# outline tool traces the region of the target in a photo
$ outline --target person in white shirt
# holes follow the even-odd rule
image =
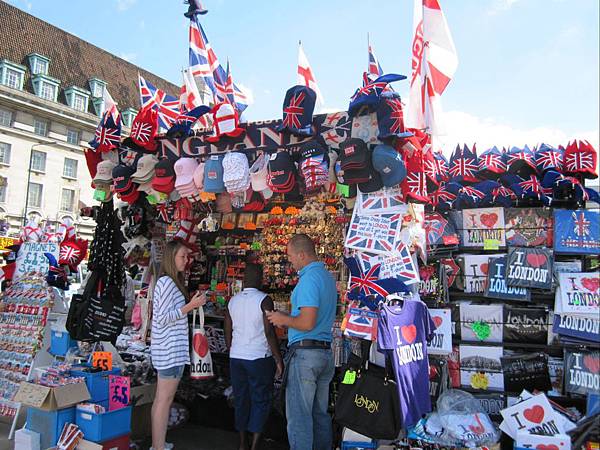
[[[245,268],[243,290],[229,301],[225,319],[225,336],[230,355],[230,368],[234,399],[236,428],[240,434],[240,450],[248,450],[247,433],[253,433],[250,450],[259,450],[261,434],[269,416],[273,393],[274,376],[280,377],[283,372],[283,363],[275,330],[266,318],[265,312],[274,310],[273,301],[267,294],[259,290],[262,285],[263,274],[261,265],[247,264]]]

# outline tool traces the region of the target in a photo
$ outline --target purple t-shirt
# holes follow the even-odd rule
[[[380,312],[380,319],[378,323],[378,350],[386,353],[390,356],[398,387],[403,426],[407,428],[416,424],[422,415],[431,411],[431,405],[429,389],[429,365],[427,353],[427,341],[433,337],[433,333],[436,327],[425,304],[417,300],[405,300],[403,306],[383,306]]]

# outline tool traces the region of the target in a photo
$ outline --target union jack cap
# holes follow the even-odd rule
[[[435,209],[442,212],[449,211],[453,206],[457,198],[460,188],[463,186],[454,182],[447,183],[441,183],[439,187],[434,191],[429,193],[430,203]]]
[[[457,182],[475,182],[479,181],[477,175],[479,167],[475,146],[470,150],[465,143],[463,149],[458,145],[450,159],[449,164],[449,173],[452,181]]]
[[[485,151],[479,156],[478,173],[481,177],[487,177],[500,175],[507,171],[506,154],[503,153],[495,146]]]
[[[134,119],[131,128],[130,137],[133,142],[144,149],[151,151],[155,151],[157,147],[157,143],[155,139],[158,128],[158,116],[156,110],[149,105],[140,110]]]
[[[413,133],[405,129],[403,113],[403,105],[399,94],[395,93],[390,93],[390,95],[386,95],[382,97],[377,107],[378,137],[380,140],[392,137],[408,137],[413,135]]]
[[[377,108],[380,102],[382,94],[388,87],[389,83],[406,79],[406,76],[395,74],[385,74],[372,81],[365,77],[364,78],[364,85],[355,92],[351,99],[348,110],[349,117],[352,117],[366,113],[374,112]]]
[[[286,131],[296,135],[305,136],[310,136],[313,134],[312,123],[313,114],[316,100],[316,92],[308,86],[302,85],[297,85],[287,90],[283,105],[283,119],[281,124],[277,127],[277,131]]]
[[[462,186],[459,192],[455,206],[460,209],[490,206],[492,203],[492,191],[500,187],[500,183],[490,180],[486,180],[471,186]]]
[[[181,111],[177,117],[174,123],[167,132],[167,136],[174,137],[186,137],[192,135],[192,127],[202,116],[211,111],[210,107],[205,105],[201,105],[189,111]]]
[[[554,170],[562,172],[563,166],[564,150],[555,148],[546,144],[542,143],[535,153],[536,167],[540,175],[549,170]]]
[[[507,169],[509,172],[522,177],[527,178],[536,172],[536,165],[535,156],[531,149],[526,145],[522,150],[516,147],[512,147],[507,153],[506,159]]]
[[[586,178],[597,178],[598,174],[597,170],[598,160],[597,152],[588,141],[576,141],[568,144],[565,150],[564,157],[564,164],[563,171],[568,174],[580,175]]]
[[[63,241],[60,246],[59,257],[59,265],[68,265],[71,270],[76,271],[77,267],[85,257],[88,247],[88,241],[83,239],[74,239]]]

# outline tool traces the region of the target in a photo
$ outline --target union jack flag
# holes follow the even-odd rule
[[[359,193],[358,202],[358,208],[361,214],[377,214],[385,212],[389,212],[396,209],[400,209],[404,210],[406,207],[403,197],[402,190],[397,188],[390,189],[385,189],[379,192],[373,193]]]
[[[301,128],[300,120],[298,116],[304,115],[304,107],[300,105],[302,105],[304,101],[305,97],[305,92],[300,92],[293,96],[291,100],[289,105],[283,109],[284,118],[283,119],[283,125],[288,127],[297,129]]]
[[[382,214],[375,216],[360,216],[355,209],[346,238],[345,246],[351,248],[368,251],[376,253],[387,253],[393,250],[400,232],[402,223],[402,214]]]
[[[95,137],[89,144],[99,152],[107,152],[119,146],[121,134],[121,123],[120,116],[117,116],[116,124],[110,111],[106,111],[95,131]]]
[[[189,38],[189,65],[193,77],[201,77],[213,94],[215,98],[215,103],[225,102],[230,103],[237,109],[240,114],[248,107],[248,101],[243,91],[233,82],[229,68],[226,72],[221,65],[199,21],[199,17],[195,16],[190,19]]]
[[[373,266],[366,272],[363,271],[356,257],[352,256],[343,259],[350,272],[350,283],[349,287],[348,298],[353,300],[357,300],[363,297],[373,296],[385,298],[389,295],[396,292],[405,292],[408,290],[405,284],[401,280],[394,278],[389,278],[379,279],[379,275],[381,268],[381,264],[377,264]]]
[[[384,276],[396,279],[400,281],[406,286],[417,283],[420,281],[418,270],[411,255],[407,245],[403,242],[399,242],[392,254],[389,254],[384,257],[382,271]]]
[[[425,171],[411,171],[404,180],[403,184],[408,187],[408,191],[413,194],[419,196],[423,197],[427,197],[427,179]]]
[[[404,123],[403,114],[402,103],[399,97],[393,97],[385,100],[392,111],[390,115],[391,119],[393,119],[393,123],[390,127],[390,132],[393,133],[404,132]]]
[[[346,336],[355,337],[373,341],[377,340],[378,313],[364,309],[358,308],[358,302],[352,302],[349,306],[343,322],[342,327]]]
[[[563,164],[563,154],[559,150],[549,147],[545,147],[548,149],[539,151],[536,156],[536,165],[538,166],[538,170],[540,169],[543,171],[550,168],[556,168],[560,170]]]
[[[568,146],[565,152],[564,160],[565,172],[578,172],[590,170],[595,171],[595,162],[594,153],[583,146],[578,149],[575,141],[573,144]]]
[[[485,152],[479,156],[479,169],[480,171],[484,170],[489,167],[497,167],[506,170],[506,165],[502,159],[502,155],[498,153],[485,153]]]
[[[179,99],[173,96],[167,94],[163,91],[158,89],[140,75],[138,74],[139,89],[142,108],[148,107],[149,106],[157,112],[159,124],[162,128],[169,129],[173,124],[179,114]]]
[[[532,152],[524,150],[508,152],[507,159],[508,166],[512,164],[519,161],[524,161],[531,165],[535,164]]]
[[[426,241],[428,246],[435,245],[442,237],[445,229],[449,222],[445,219],[438,213],[426,213],[424,225],[426,234]]]
[[[462,177],[466,179],[470,178],[475,180],[475,174],[478,169],[478,165],[475,157],[470,157],[464,154],[464,152],[457,147],[457,151],[453,156],[450,163],[449,171],[452,177]]]
[[[579,237],[588,236],[590,235],[590,221],[586,219],[585,214],[582,212],[577,213],[573,211],[572,216],[574,223],[574,231]]]
[[[368,74],[374,77],[372,78],[377,78],[383,74],[382,69],[376,57],[370,44],[368,46]]]

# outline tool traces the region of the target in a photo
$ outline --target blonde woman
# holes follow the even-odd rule
[[[194,309],[206,304],[206,297],[205,293],[196,292],[190,300],[185,286],[184,275],[191,251],[179,241],[169,241],[165,247],[158,280],[153,293],[153,310],[151,344],[152,363],[158,374],[158,381],[156,395],[152,408],[152,432],[153,450],[163,450],[173,448],[172,444],[165,444],[168,419],[171,405],[184,370],[185,366],[190,364],[189,332],[187,315]]]

